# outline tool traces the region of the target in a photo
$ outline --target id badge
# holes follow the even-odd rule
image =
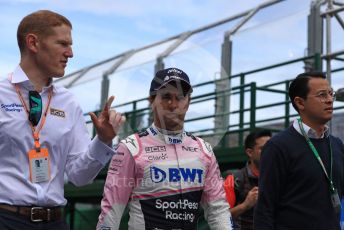
[[[30,179],[32,183],[38,183],[45,182],[50,180],[50,166],[49,153],[47,148],[41,148],[40,150],[42,151],[38,152],[34,149],[29,151],[28,153],[29,159]]]
[[[334,192],[331,193],[331,201],[334,209],[337,215],[338,214],[341,212],[341,204],[339,196],[337,191],[335,188]]]

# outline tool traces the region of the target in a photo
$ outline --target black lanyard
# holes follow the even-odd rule
[[[329,137],[330,160],[330,176],[328,176],[328,174],[322,160],[321,159],[318,152],[313,144],[306,133],[304,129],[300,118],[298,118],[298,123],[302,133],[306,140],[314,155],[318,161],[322,168],[328,181],[329,181],[329,188],[331,193],[334,193],[335,191],[335,190],[332,179],[332,174],[333,156],[331,144],[330,139]]]

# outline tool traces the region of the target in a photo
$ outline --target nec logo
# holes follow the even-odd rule
[[[188,147],[182,146],[182,150],[192,152],[198,152],[198,148],[190,147]]]
[[[145,151],[146,153],[161,152],[166,152],[166,147],[164,146],[155,146],[151,147],[145,147]]]
[[[202,178],[203,170],[201,169],[180,168],[169,168],[165,170],[161,169],[157,167],[151,166],[150,168],[150,172],[151,180],[156,183],[158,183],[162,182],[166,180],[169,182],[180,182],[178,181],[195,182],[202,183]]]

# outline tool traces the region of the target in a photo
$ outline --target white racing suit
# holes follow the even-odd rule
[[[110,163],[103,196],[97,229],[108,230],[118,229],[124,209],[128,203],[130,219],[128,224],[130,230],[186,229],[190,230],[196,229],[201,205],[204,209],[205,217],[211,229],[221,230],[232,229],[232,222],[228,204],[225,197],[222,180],[216,159],[210,145],[201,139],[184,132],[179,139],[160,133],[153,125],[145,131],[131,135],[120,143]]]

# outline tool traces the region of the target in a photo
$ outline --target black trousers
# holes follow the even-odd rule
[[[27,219],[27,217],[14,213],[4,210],[0,210],[0,229],[3,230],[69,230],[69,226],[67,224],[65,220],[61,220],[48,222],[42,222],[34,223]]]

